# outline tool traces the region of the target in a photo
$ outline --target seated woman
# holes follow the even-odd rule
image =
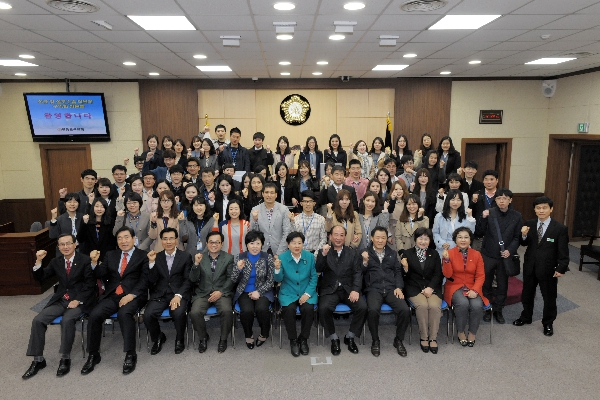
[[[245,243],[245,237],[249,230],[249,222],[245,220],[245,216],[243,214],[243,206],[240,200],[236,198],[229,201],[225,218],[222,222],[218,223],[219,218],[216,212],[213,218],[213,231],[219,231],[224,235],[223,250],[224,251],[235,256],[247,251]]]
[[[371,236],[370,234],[375,227],[380,226],[387,229],[389,222],[389,214],[387,208],[388,202],[382,209],[378,203],[377,195],[367,190],[359,206],[359,219],[363,234],[358,249],[361,251],[367,248],[370,242]]]
[[[434,240],[436,248],[440,255],[443,251],[457,246],[452,239],[453,233],[457,227],[465,226],[474,231],[476,223],[475,219],[472,215],[471,209],[467,209],[468,215],[465,211],[463,194],[457,190],[450,190],[446,198],[442,212],[437,214],[434,220],[433,229]]]
[[[405,251],[401,261],[404,271],[404,288],[405,294],[415,308],[416,318],[418,322],[420,335],[420,346],[423,352],[438,353],[437,337],[441,315],[442,289],[442,274],[440,256],[433,248],[433,236],[431,230],[423,227],[414,231],[415,246]]]
[[[317,294],[316,289],[318,277],[315,267],[315,256],[302,248],[306,237],[301,232],[291,232],[286,239],[289,250],[280,255],[279,259],[275,260],[275,273],[274,278],[276,282],[281,282],[279,298],[282,308],[282,315],[290,343],[292,356],[296,357],[309,354],[308,340],[314,318],[314,306],[317,302]],[[299,306],[301,318],[301,334],[297,337],[296,324],[296,310]]]
[[[483,259],[481,253],[469,247],[474,238],[473,232],[468,227],[459,227],[453,233],[453,240],[457,246],[449,250],[444,250],[442,254],[443,264],[442,262],[443,274],[447,279],[444,288],[444,298],[449,305],[453,306],[458,338],[461,345],[473,347],[475,343],[476,335],[479,325],[484,313],[483,306],[489,306],[489,300],[483,296],[482,288],[485,278],[485,272]],[[468,338],[465,333],[467,322],[469,326]]]
[[[395,227],[396,247],[399,254],[415,246],[414,237],[414,232],[421,227],[429,228],[429,221],[428,217],[424,216],[424,210],[421,206],[421,203],[419,197],[413,194],[409,194],[404,203],[404,209],[400,215]]]
[[[240,310],[240,319],[245,335],[247,347],[251,349],[262,346],[266,341],[270,332],[270,316],[269,305],[273,302],[274,260],[272,256],[262,250],[265,240],[263,232],[253,230],[247,233],[245,243],[248,250],[234,257],[234,265],[231,275],[232,282],[237,285],[234,296],[233,303],[238,302]],[[260,336],[254,341],[253,330],[254,315],[256,315],[261,331]]]
[[[362,230],[357,212],[354,210],[351,199],[351,193],[347,190],[343,189],[338,192],[335,204],[327,203],[327,213],[325,223],[325,231],[329,233],[334,226],[344,226],[347,233],[345,243],[345,245],[356,249],[360,244],[362,237]]]
[[[204,196],[201,195],[194,198],[191,202],[191,208],[187,214],[186,218],[181,220],[180,225],[180,242],[185,245],[185,251],[193,256],[196,254],[205,250],[207,244],[206,242],[208,233],[211,232],[214,224],[213,215],[207,201]]]

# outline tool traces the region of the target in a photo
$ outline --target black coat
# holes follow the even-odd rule
[[[253,148],[248,149],[251,170],[254,171],[255,168],[260,165],[267,167],[267,171],[270,171],[270,166],[272,166],[274,162],[273,152],[268,152],[264,147],[258,151]],[[270,175],[270,173],[267,174]]]
[[[337,157],[335,156],[333,152],[331,152],[327,149],[323,152],[324,156],[324,161],[326,164],[329,160],[330,161],[336,164],[339,163],[345,168],[347,167],[347,152],[341,148],[338,152]]]
[[[461,184],[459,190],[464,193],[467,193],[470,204],[470,206],[473,210],[473,216],[476,216],[475,210],[473,206],[472,200],[475,193],[479,193],[479,191],[486,190],[482,182],[477,180],[473,179],[470,186],[464,178],[461,180]]]
[[[236,158],[235,169],[236,171],[240,171],[251,172],[251,167],[249,153],[247,149],[242,146],[238,144],[238,153]],[[231,146],[227,145],[224,149],[218,156],[218,163],[221,169],[224,164],[229,163],[233,164],[233,159],[231,153]]]
[[[371,242],[367,249],[369,260],[366,267],[363,265],[361,257],[360,264],[363,270],[365,286],[364,292],[376,291],[381,293],[385,292],[392,292],[397,288],[404,289],[403,271],[398,259],[397,253],[388,246],[385,247],[385,255],[382,262],[380,262]]]
[[[122,277],[119,273],[119,264],[122,252],[121,250],[113,250],[108,252],[104,257],[102,263],[97,265],[94,271],[96,278],[100,279],[104,282],[105,292],[99,296],[99,301],[103,300],[107,296],[115,292],[118,286],[121,285],[123,292],[123,296],[130,294],[146,299],[147,295],[148,281],[148,263],[147,252],[136,248],[132,254]]]
[[[114,224],[107,225],[101,224],[99,231],[99,238],[96,234],[96,224],[86,224],[82,222],[78,231],[77,240],[79,243],[80,252],[88,255],[92,250],[96,250],[100,252],[100,257],[104,257],[108,252],[115,249],[117,245],[117,241],[113,233]]]
[[[570,260],[568,246],[568,228],[562,224],[552,219],[542,239],[539,244],[537,230],[538,218],[527,221],[524,225],[530,228],[525,240],[520,236],[520,244],[527,247],[524,257],[523,270],[523,275],[531,275],[535,274],[536,278],[541,281],[552,279],[555,271],[563,274],[569,271],[568,265]]]
[[[427,287],[431,287],[439,298],[443,298],[442,293],[442,284],[443,276],[440,255],[435,249],[428,249],[426,252],[426,259],[424,264],[424,268],[422,268],[417,255],[415,247],[413,247],[403,252],[403,257],[407,258],[409,267],[407,272],[404,272],[404,294],[408,297],[414,297]]]
[[[284,190],[284,197],[282,201],[281,196],[281,191],[282,187],[279,179],[273,182],[277,187],[277,196],[276,201],[284,205],[289,207],[293,206],[292,199],[295,198],[299,201],[296,195],[295,184],[296,184],[295,180],[288,176],[285,183]]]
[[[188,278],[193,263],[191,254],[177,249],[170,273],[169,273],[165,250],[157,253],[155,264],[152,269],[149,269],[148,276],[148,287],[150,296],[150,300],[159,300],[169,302],[175,294],[180,294],[185,300],[190,300],[191,283]]]
[[[337,197],[337,192],[332,184],[328,188],[321,190],[319,197],[318,204],[319,207],[325,205],[329,203],[335,204]],[[358,212],[358,202],[357,198],[356,193],[353,187],[343,184],[341,188],[349,191],[351,195],[351,201],[353,205],[354,210]]]
[[[461,156],[459,152],[455,151],[454,153],[450,153],[449,152],[447,161],[445,165],[446,176],[447,175],[451,173],[456,173],[459,167],[460,169],[461,165]],[[441,160],[442,154],[442,152],[438,152],[438,159]]]
[[[316,175],[317,179],[321,179],[320,172],[320,164],[324,162],[323,159],[323,153],[320,151],[316,151],[315,154],[315,163]],[[306,160],[310,162],[310,153],[300,152],[298,161]]]
[[[320,296],[334,293],[337,289],[340,283],[347,293],[355,291],[360,293],[362,284],[361,258],[355,249],[347,246],[343,246],[341,254],[339,258],[337,252],[332,246],[325,257],[320,249],[316,261],[316,272],[323,275],[319,278],[318,291]]]
[[[496,259],[501,259],[500,253],[501,249],[499,242],[498,234],[493,219],[498,219],[501,234],[505,249],[509,251],[511,255],[515,255],[519,246],[521,235],[521,229],[523,225],[522,217],[520,213],[510,207],[506,212],[502,212],[497,208],[492,208],[488,217],[478,220],[476,226],[476,236],[484,236],[481,252],[485,256]]]

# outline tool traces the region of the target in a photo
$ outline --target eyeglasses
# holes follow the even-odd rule
[[[69,247],[74,244],[73,242],[69,242],[67,243],[58,243],[58,246],[61,247]]]

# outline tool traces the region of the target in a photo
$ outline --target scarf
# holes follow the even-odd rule
[[[420,249],[419,247],[415,246],[416,252],[420,263],[425,262],[426,258],[426,249]]]
[[[368,163],[368,158],[371,156],[367,153],[362,154],[358,152],[356,153],[359,158],[361,162],[361,176],[368,179],[370,173],[370,169]]]

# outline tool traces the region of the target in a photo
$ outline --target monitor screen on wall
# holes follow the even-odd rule
[[[24,93],[24,97],[31,131],[34,142],[91,142],[110,141],[110,133],[103,93],[66,93]]]

